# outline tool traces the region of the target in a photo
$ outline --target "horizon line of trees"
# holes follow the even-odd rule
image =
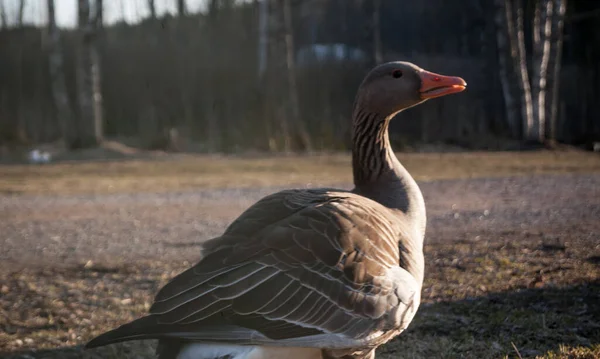
[[[46,0],[48,20],[44,30],[22,25],[25,0],[20,0],[15,28],[7,28],[6,12],[0,0],[0,76],[6,80],[0,83],[0,143],[43,143],[60,139],[68,149],[100,146],[105,138],[136,138],[135,145],[175,150],[230,151],[253,149],[276,151],[304,151],[349,148],[350,111],[356,88],[369,68],[384,61],[404,59],[441,73],[456,74],[466,78],[470,89],[460,96],[444,99],[410,111],[415,121],[402,121],[393,127],[392,139],[400,143],[441,141],[480,147],[496,147],[506,139],[542,144],[555,142],[580,143],[600,140],[600,119],[591,109],[600,96],[600,64],[594,60],[600,44],[599,27],[595,21],[600,6],[560,0],[476,0],[450,5],[441,0],[433,0],[425,4],[386,0],[323,0],[315,1],[271,0],[240,1],[230,0],[209,0],[206,13],[190,14],[185,0],[176,0],[177,16],[157,16],[155,0],[146,0],[150,17],[135,25],[120,23],[103,27],[103,0],[77,0],[78,28],[69,31],[57,28],[54,0]],[[298,49],[310,49],[313,44],[340,44],[350,51],[361,51],[367,55],[365,61],[333,56],[328,61],[298,62]]]

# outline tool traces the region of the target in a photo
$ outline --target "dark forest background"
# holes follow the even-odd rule
[[[58,30],[51,10],[47,26],[36,27],[19,23],[8,27],[5,16],[0,33],[0,147],[28,146],[51,142],[62,143],[69,149],[99,146],[108,139],[150,149],[209,152],[338,150],[349,148],[351,108],[356,89],[366,72],[377,63],[396,60],[411,61],[433,72],[464,77],[468,84],[467,92],[434,101],[410,110],[392,125],[393,141],[397,144],[449,143],[472,148],[504,148],[525,143],[550,144],[561,143],[589,146],[600,139],[600,47],[600,0],[467,0],[463,1],[337,0],[278,0],[252,1],[210,0],[206,12],[189,14],[184,0],[177,0],[178,14],[158,16],[154,10],[141,23],[104,25],[101,0],[78,0],[78,28]]]

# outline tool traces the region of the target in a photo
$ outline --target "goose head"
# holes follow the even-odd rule
[[[441,75],[427,71],[409,62],[391,62],[377,66],[366,76],[358,90],[357,104],[360,108],[369,112],[378,114],[383,118],[390,118],[397,113],[403,110],[419,104],[429,99],[443,96],[464,91],[467,85],[465,81],[459,77]]]

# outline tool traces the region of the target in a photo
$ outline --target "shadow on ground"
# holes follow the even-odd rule
[[[595,345],[600,355],[600,332],[600,280],[562,288],[550,287],[495,293],[485,296],[451,302],[425,303],[410,328],[400,337],[379,350],[378,358],[465,358],[516,357],[516,347],[522,357],[542,356],[549,351],[559,352],[561,345],[587,347]],[[127,343],[83,352],[81,346],[65,347],[52,350],[0,353],[1,357],[9,359],[42,358],[50,359],[59,358],[153,358],[153,341]]]
[[[472,358],[516,356],[516,351],[513,347],[512,342],[523,357],[533,357],[542,355],[549,351],[559,351],[559,345],[576,346],[590,346],[600,343],[600,280],[568,287],[557,288],[547,287],[536,289],[524,289],[513,292],[494,293],[484,297],[471,298],[453,302],[426,303],[422,307],[411,327],[395,341],[380,349],[381,356],[387,358]]]

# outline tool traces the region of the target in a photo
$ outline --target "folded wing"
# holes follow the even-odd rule
[[[287,343],[300,346],[333,347],[347,347],[354,343],[368,341],[375,336],[402,326],[408,312],[416,310],[413,303],[421,288],[411,275],[400,267],[399,239],[406,235],[396,217],[378,203],[352,193],[322,190],[307,191],[293,190],[280,192],[266,197],[251,207],[232,223],[222,236],[206,242],[203,258],[198,264],[174,278],[157,295],[149,316],[137,325],[133,322],[115,330],[106,340],[113,342],[121,339],[174,337],[188,339],[249,344]]]

